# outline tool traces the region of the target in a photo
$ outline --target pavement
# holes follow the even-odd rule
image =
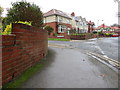
[[[49,45],[49,53],[47,57],[46,58],[47,62],[42,70],[39,71],[25,83],[23,85],[21,88],[118,88],[118,74],[110,68],[104,64],[103,64],[95,59],[86,54],[85,54],[82,52],[73,48],[68,48],[68,46],[61,46]]]

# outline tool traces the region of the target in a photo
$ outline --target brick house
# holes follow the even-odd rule
[[[64,12],[63,12],[59,10],[53,9],[51,10],[46,13],[44,13],[44,23],[47,27],[47,25],[52,27],[54,30],[52,34],[51,32],[51,35],[56,34],[60,35],[69,34],[71,29],[72,29],[71,21],[72,19],[69,15]]]
[[[54,30],[51,34],[50,36],[66,36],[72,34],[85,33],[89,33],[93,30],[94,22],[89,21],[88,23],[86,20],[86,18],[82,18],[81,16],[75,16],[75,13],[73,12],[70,14],[68,14],[62,11],[54,9],[53,9],[45,13],[44,14],[44,25],[47,26],[51,26]]]
[[[99,31],[101,31],[105,33],[111,33],[120,32],[120,28],[119,28],[115,26],[114,27],[108,26],[104,24],[103,24],[99,26],[98,26],[96,30]]]

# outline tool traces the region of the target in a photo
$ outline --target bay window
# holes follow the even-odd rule
[[[64,33],[66,29],[66,26],[64,25],[59,25],[58,28],[58,33]]]

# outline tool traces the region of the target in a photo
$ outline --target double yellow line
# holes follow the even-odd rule
[[[106,57],[102,56],[104,55],[95,54],[97,53],[88,52],[86,53],[97,57],[105,61],[110,62],[118,68],[116,69],[119,69],[120,71],[120,62],[116,60]]]

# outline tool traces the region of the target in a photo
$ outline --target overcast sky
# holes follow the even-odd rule
[[[96,25],[101,25],[99,24],[105,23],[107,25],[111,25],[115,23],[118,23],[117,13],[118,11],[118,3],[115,3],[114,0],[25,0],[32,3],[34,3],[39,6],[44,13],[52,9],[57,9],[67,13],[70,13],[75,12],[76,17],[77,16],[80,16],[85,17],[87,21],[91,20],[91,21],[95,22]],[[5,9],[11,7],[11,2],[19,1],[21,0],[0,0],[0,5]],[[5,16],[6,12],[5,10],[3,16]],[[105,21],[100,21],[103,20]],[[99,23],[98,21],[99,19]]]

